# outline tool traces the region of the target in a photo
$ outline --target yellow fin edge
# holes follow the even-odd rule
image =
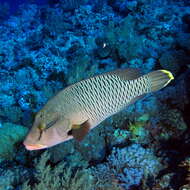
[[[174,78],[173,74],[169,71],[165,70],[160,70],[164,73],[167,74],[170,79],[171,80],[169,81],[174,80]]]
[[[173,74],[169,71],[165,70],[161,70],[162,72],[166,74],[169,78],[168,82],[164,85],[164,87],[168,85],[171,81],[172,80],[174,80],[174,78]]]

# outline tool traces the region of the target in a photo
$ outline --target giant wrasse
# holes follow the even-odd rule
[[[76,83],[62,90],[56,95],[48,101],[46,105],[37,113],[33,126],[26,138],[24,142],[25,147],[29,150],[35,150],[50,147],[73,138],[80,141],[85,137],[89,130],[93,128],[110,116],[118,112],[148,93],[159,90],[166,86],[170,81],[174,79],[173,75],[169,71],[161,70],[154,71],[144,75],[140,75],[138,69],[124,69],[122,70],[118,70],[102,74]]]

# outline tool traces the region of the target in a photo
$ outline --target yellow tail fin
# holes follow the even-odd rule
[[[151,85],[151,91],[156,91],[161,89],[168,85],[171,81],[172,79],[173,81],[174,77],[170,71],[164,70],[156,70],[158,71],[154,71],[147,74],[150,79]]]

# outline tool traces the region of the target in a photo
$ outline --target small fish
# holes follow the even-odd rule
[[[170,81],[174,79],[173,75],[169,71],[161,70],[154,71],[144,75],[141,75],[137,69],[124,69],[122,70],[118,70],[102,74],[76,83],[64,89],[51,99],[47,103],[37,114],[32,128],[29,132],[24,142],[26,149],[33,150],[41,149],[51,147],[62,142],[64,142],[73,138],[78,141],[82,141],[89,131],[107,118],[123,109],[148,93],[159,90],[166,86]]]

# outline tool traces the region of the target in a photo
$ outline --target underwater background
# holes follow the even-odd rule
[[[31,0],[0,0],[0,190],[190,190],[190,70],[190,0],[43,0],[39,1]],[[81,143],[71,140],[48,149],[36,151],[27,151],[22,143],[33,123],[35,113],[39,111],[45,103],[59,91],[69,85],[98,74],[119,68],[138,68],[143,74],[158,69],[165,69],[171,71],[175,78],[167,87],[155,93],[151,94],[131,105],[124,110],[107,119],[91,131]]]

